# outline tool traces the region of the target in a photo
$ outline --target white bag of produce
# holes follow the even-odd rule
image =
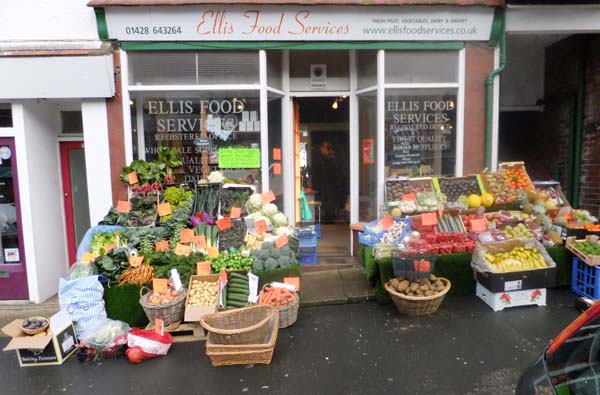
[[[104,289],[97,276],[88,276],[72,280],[60,279],[59,288],[59,302],[61,310],[67,311],[77,330],[78,337],[82,337],[88,329],[95,325],[98,320],[105,319],[107,316],[103,297]]]

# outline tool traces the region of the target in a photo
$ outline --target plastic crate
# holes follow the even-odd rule
[[[299,246],[301,249],[306,247],[315,248],[317,247],[317,239],[316,237],[314,238],[304,238],[299,240]]]
[[[317,238],[321,238],[321,227],[320,223],[317,223],[314,225]]]
[[[296,231],[296,237],[301,240],[304,239],[310,239],[315,238],[317,237],[317,233],[315,229],[315,225],[309,225],[311,226],[306,226],[297,228]]]
[[[303,265],[312,265],[317,264],[317,259],[318,261],[317,254],[315,253],[312,254],[300,255],[300,264]]]
[[[301,256],[312,255],[317,253],[317,248],[316,246],[314,247],[300,247],[299,251],[299,255]]]
[[[361,232],[358,232],[358,239],[359,243],[367,246],[372,247],[380,241],[380,238],[376,237],[372,235]]]
[[[576,257],[573,258],[572,278],[571,287],[572,291],[582,296],[588,297],[592,299],[600,299],[600,266],[590,266]]]
[[[391,254],[394,276],[411,279],[429,278],[434,268],[436,255],[430,254],[411,254],[405,251],[399,250],[392,250]]]

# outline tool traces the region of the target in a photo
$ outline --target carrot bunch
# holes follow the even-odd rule
[[[269,304],[273,306],[283,306],[287,305],[293,301],[295,297],[293,293],[285,288],[271,287],[265,287],[260,291],[258,304]]]

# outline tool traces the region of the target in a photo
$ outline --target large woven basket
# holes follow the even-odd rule
[[[214,366],[263,363],[268,365],[271,361],[277,339],[279,324],[279,315],[274,306],[262,305],[248,307],[216,313],[202,318],[199,323],[208,331],[206,342],[206,353]]]
[[[142,287],[140,290],[140,303],[150,323],[154,323],[155,319],[162,319],[165,327],[178,321],[183,320],[185,307],[186,293],[185,288],[182,288],[178,297],[174,300],[166,304],[154,305],[149,303],[148,300],[150,292],[143,293],[150,290],[146,287]]]
[[[410,296],[399,293],[390,286],[389,281],[384,284],[385,290],[389,293],[398,311],[411,316],[418,316],[431,314],[437,311],[443,300],[451,285],[450,280],[440,277],[437,278],[445,283],[445,288],[440,292],[431,296]]]

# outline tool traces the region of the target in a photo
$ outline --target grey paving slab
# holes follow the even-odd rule
[[[342,278],[337,270],[324,271],[305,273],[303,274],[301,287],[301,300],[302,306],[310,306],[326,304],[332,304],[347,303],[348,299],[344,290]]]
[[[356,302],[364,300],[369,300],[374,298],[374,293],[372,288],[366,279],[364,271],[360,268],[350,268],[348,269],[340,269],[338,270],[342,279],[344,290],[350,302]]]

